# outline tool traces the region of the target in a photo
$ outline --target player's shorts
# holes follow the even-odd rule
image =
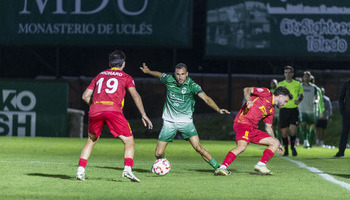
[[[123,114],[124,113],[106,111],[95,116],[89,117],[88,129],[89,133],[94,135],[98,138],[101,134],[101,131],[104,125],[107,124],[111,133],[114,137],[118,137],[120,135],[127,137],[133,136],[131,129],[128,122],[125,118]]]
[[[251,142],[256,144],[260,144],[259,141],[265,138],[271,137],[268,133],[255,129],[250,126],[246,124],[236,123],[234,123],[233,128],[235,132],[236,136],[236,141],[243,140],[247,142],[248,144]]]
[[[298,125],[298,121],[299,113],[298,108],[281,108],[280,110],[280,114],[279,118],[280,122],[280,128],[284,128],[289,127],[290,124],[297,125]]]
[[[182,136],[185,140],[190,138],[191,137],[198,135],[197,131],[193,123],[194,122],[173,122],[163,120],[163,126],[159,135],[158,141],[168,142],[172,142],[174,139],[176,135],[177,131],[179,131],[182,135]]]
[[[326,129],[327,128],[328,120],[324,119],[318,119],[318,121],[316,125],[317,128],[321,128]]]
[[[315,114],[313,113],[300,113],[299,119],[300,117],[300,122],[304,122],[308,124],[316,124],[317,120],[315,119],[317,119]]]

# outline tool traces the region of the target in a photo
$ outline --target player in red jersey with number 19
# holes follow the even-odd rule
[[[244,89],[244,96],[247,101],[242,107],[234,120],[233,128],[236,134],[237,147],[233,149],[228,153],[221,166],[215,171],[215,175],[229,175],[230,173],[227,168],[235,159],[238,155],[244,151],[249,143],[252,142],[256,144],[267,146],[260,161],[255,166],[255,170],[262,174],[272,174],[270,170],[266,168],[266,163],[271,159],[276,151],[284,153],[279,141],[274,137],[274,133],[272,128],[273,118],[275,111],[274,106],[281,107],[285,105],[293,96],[286,87],[278,87],[273,94],[266,88],[249,87]],[[265,132],[258,130],[258,124],[261,119],[265,122]]]
[[[124,149],[124,170],[121,176],[128,178],[132,181],[138,182],[140,181],[132,172],[134,152],[135,152],[134,141],[133,135],[129,125],[123,114],[124,97],[127,89],[131,95],[141,115],[144,125],[151,129],[153,128],[152,122],[150,121],[145,112],[141,98],[135,87],[134,80],[127,73],[123,72],[125,65],[125,53],[119,50],[116,50],[109,55],[109,64],[111,68],[101,72],[92,81],[83,94],[82,98],[86,103],[90,105],[89,114],[89,122],[88,129],[89,135],[86,143],[82,150],[78,170],[76,176],[77,180],[85,180],[85,166],[94,146],[100,137],[103,126],[107,124],[112,135],[122,140],[125,146]]]

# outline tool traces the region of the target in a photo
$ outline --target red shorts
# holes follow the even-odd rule
[[[271,137],[268,133],[255,129],[250,126],[246,124],[236,123],[234,123],[233,128],[236,134],[236,141],[243,140],[249,143],[252,142],[256,144],[260,144],[259,141],[265,138]]]
[[[107,124],[109,128],[110,131],[114,137],[119,137],[117,136],[122,135],[128,137],[133,136],[131,129],[128,122],[122,113],[105,111],[95,116],[89,117],[88,129],[89,133],[94,135],[98,138],[101,134],[101,131],[104,125]]]

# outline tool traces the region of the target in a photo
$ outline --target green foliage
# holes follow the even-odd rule
[[[0,163],[0,199],[85,199],[216,199],[308,199],[350,199],[350,194],[349,190],[325,180],[318,174],[313,173],[277,155],[268,163],[268,167],[275,173],[271,176],[264,176],[254,173],[253,167],[259,160],[265,147],[251,144],[228,168],[234,173],[227,177],[218,177],[213,175],[214,170],[196,153],[188,142],[181,140],[177,140],[169,144],[166,151],[166,157],[170,161],[172,168],[169,174],[165,176],[159,176],[149,173],[150,168],[155,159],[153,155],[156,143],[156,139],[137,139],[135,157],[134,173],[142,182],[134,183],[121,177],[123,166],[123,151],[124,147],[121,141],[117,139],[101,138],[95,147],[86,167],[87,181],[75,181],[75,175],[80,154],[86,139],[66,138],[34,138],[0,137],[1,152]],[[315,147],[308,149],[297,147],[299,156],[291,159],[303,162],[310,167],[314,167],[345,183],[350,184],[349,163],[349,151],[345,158],[337,159],[330,158],[336,153],[336,149],[326,149]],[[228,151],[236,145],[231,141],[214,141],[202,140],[202,145],[221,163]]]

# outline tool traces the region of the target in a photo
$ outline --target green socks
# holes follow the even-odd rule
[[[215,170],[220,167],[220,166],[217,161],[213,158],[209,161],[208,162]]]

